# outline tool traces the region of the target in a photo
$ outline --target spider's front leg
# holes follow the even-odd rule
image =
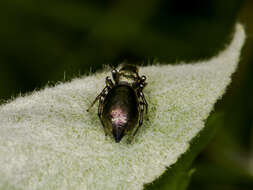
[[[113,79],[114,80],[116,85],[119,83],[119,74],[117,70],[115,69],[114,69],[111,71]]]
[[[142,101],[145,107],[146,116],[148,113],[148,104],[146,100],[143,92],[141,91],[139,94],[140,99],[141,97],[141,103]]]
[[[108,92],[114,85],[111,79],[109,79],[111,78],[107,76],[106,79],[105,84],[106,82],[106,86],[102,91],[95,99],[92,103],[87,110],[88,113],[93,106],[101,97],[106,95]]]
[[[105,84],[106,82],[106,86],[110,87],[110,90],[114,85],[112,81],[108,75],[106,78]]]

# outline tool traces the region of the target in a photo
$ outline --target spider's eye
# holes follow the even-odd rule
[[[144,76],[141,76],[141,80],[143,83],[146,79],[146,76],[142,75]]]
[[[112,72],[112,74],[116,74],[117,73],[116,69],[113,69]]]

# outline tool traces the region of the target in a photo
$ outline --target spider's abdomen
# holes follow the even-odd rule
[[[139,118],[139,102],[136,93],[132,87],[124,84],[119,84],[121,85],[114,86],[108,93],[104,101],[102,116],[102,119],[105,126],[113,135],[115,139],[116,142],[119,142],[121,139],[126,133],[128,131],[134,128],[138,122]]]

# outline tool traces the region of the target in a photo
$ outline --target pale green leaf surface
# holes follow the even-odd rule
[[[88,106],[105,85],[104,81],[106,76],[110,75],[109,71],[105,71],[53,87],[45,89],[15,100],[0,107],[0,189],[23,189],[28,190],[43,189],[73,189],[106,189],[110,190],[117,189],[127,189],[136,190],[142,189],[144,184],[152,181],[158,177],[170,166],[175,163],[182,154],[187,151],[190,142],[201,130],[204,126],[204,122],[213,108],[215,102],[221,97],[231,80],[231,75],[235,70],[239,61],[240,51],[245,39],[245,34],[242,26],[237,24],[233,39],[228,47],[221,53],[209,60],[190,64],[170,65],[154,65],[140,68],[140,74],[146,74],[148,84],[144,91],[150,108],[149,118],[138,132],[132,144],[126,144],[126,137],[119,143],[115,143],[112,138],[106,138],[97,115],[95,106],[90,112],[85,112]]]

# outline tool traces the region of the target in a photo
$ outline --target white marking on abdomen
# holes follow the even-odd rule
[[[127,115],[121,108],[118,108],[114,109],[110,112],[111,120],[112,123],[118,126],[123,126],[127,121]]]

